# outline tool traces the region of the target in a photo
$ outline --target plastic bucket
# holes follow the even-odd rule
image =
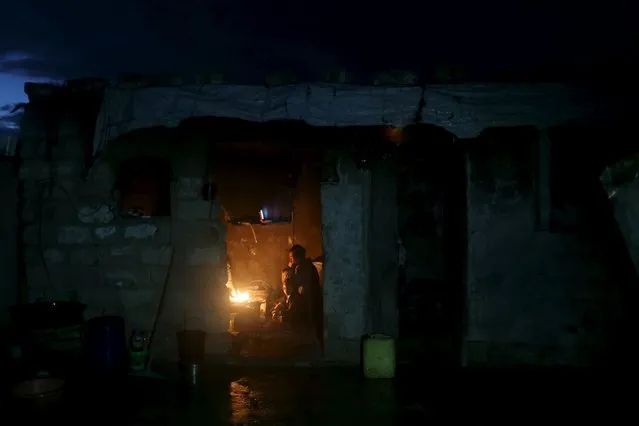
[[[130,362],[132,371],[141,371],[145,369],[147,365],[149,354],[149,350],[144,350],[140,351],[130,351]]]
[[[180,361],[186,364],[201,364],[204,358],[206,339],[206,332],[199,330],[185,330],[177,332],[178,350]]]
[[[126,335],[125,322],[122,317],[114,316],[104,316],[94,318],[88,321],[87,338],[88,361],[90,365],[96,372],[108,374],[122,372],[126,372],[128,360],[128,350],[126,342]]]
[[[198,386],[200,383],[200,365],[191,363],[180,363],[180,374],[183,384],[190,386]]]

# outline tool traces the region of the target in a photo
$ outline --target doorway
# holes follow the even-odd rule
[[[399,362],[432,366],[453,367],[460,365],[464,330],[466,287],[465,279],[467,238],[466,233],[466,180],[464,144],[442,128],[425,125],[415,125],[405,131],[406,137],[399,150],[398,161],[398,193],[400,253],[399,294]]]
[[[295,123],[276,123],[262,124],[246,123],[245,131],[236,131],[215,141],[210,163],[209,186],[221,203],[223,219],[226,225],[227,266],[230,310],[229,331],[232,341],[232,355],[244,358],[268,358],[292,360],[305,360],[318,358],[322,356],[323,333],[322,281],[323,255],[320,189],[319,153],[308,138],[313,128]],[[304,248],[303,265],[316,280],[309,284],[299,285],[301,278],[296,278],[297,294],[285,294],[283,287],[283,271],[289,267],[289,253],[292,247]],[[298,300],[308,320],[292,320],[293,300]],[[319,287],[312,295],[301,287]],[[301,266],[297,265],[292,268],[297,272]]]

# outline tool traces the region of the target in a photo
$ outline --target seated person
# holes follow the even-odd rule
[[[284,295],[276,304],[272,312],[272,318],[277,321],[281,318],[282,323],[286,324],[293,327],[298,327],[306,324],[308,316],[307,309],[305,301],[299,292],[299,289],[295,286],[293,278],[293,272],[291,268],[286,268],[282,274],[282,287]]]
[[[306,307],[307,325],[315,327],[319,340],[323,340],[323,333],[321,325],[323,317],[322,306],[322,292],[320,284],[320,278],[317,270],[310,259],[306,255],[306,251],[304,247],[296,244],[288,251],[289,259],[288,270],[292,270],[292,280],[294,285],[303,299]]]

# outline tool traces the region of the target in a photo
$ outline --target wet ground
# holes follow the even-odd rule
[[[274,328],[260,327],[249,332],[239,333],[232,336],[232,356],[253,359],[285,360],[294,362],[298,361],[302,362],[317,361],[321,360],[321,348],[313,330],[289,330],[281,328]]]
[[[208,376],[198,389],[188,390],[180,386],[158,394],[153,399],[165,401],[162,405],[153,404],[138,412],[136,424],[149,425],[168,420],[166,407],[173,406],[170,424],[206,424],[257,425],[351,425],[355,422],[364,422],[368,424],[394,424],[395,407],[393,382],[379,382],[372,386],[364,386],[355,372],[346,370],[340,372],[303,369],[287,369],[264,371],[229,371],[225,374],[219,371]]]
[[[70,385],[64,403],[57,412],[49,415],[47,422],[60,421],[68,425],[272,425],[407,425],[427,422],[444,425],[463,422],[475,425],[547,423],[561,421],[575,422],[604,420],[608,424],[615,425],[633,416],[634,396],[631,378],[615,373],[560,371],[498,371],[485,372],[435,371],[418,373],[412,369],[400,370],[396,380],[366,381],[355,368],[260,368],[210,366],[201,372],[201,384],[189,389],[178,380],[177,369],[166,370],[166,379],[129,378],[125,381],[112,383],[87,377]],[[11,417],[20,416],[26,421],[28,413],[12,404]]]

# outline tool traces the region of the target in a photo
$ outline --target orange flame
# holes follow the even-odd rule
[[[230,302],[238,304],[245,303],[249,302],[251,298],[248,291],[239,291],[235,289],[232,289],[230,293],[229,298]]]

